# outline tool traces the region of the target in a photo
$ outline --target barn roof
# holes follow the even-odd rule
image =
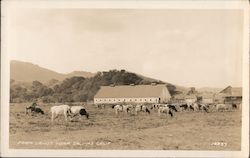
[[[166,88],[167,93],[166,95],[170,97],[169,91],[168,90],[165,85],[159,84],[161,85],[132,85],[114,86],[102,86],[95,96],[95,98],[131,98],[150,97],[160,97],[162,93],[164,88]]]
[[[242,87],[233,87],[229,86],[227,87],[220,92],[221,93],[226,95],[224,96],[242,96]]]

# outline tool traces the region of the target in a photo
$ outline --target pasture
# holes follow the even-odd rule
[[[51,115],[49,112],[50,107],[57,104],[45,104],[39,106],[44,110],[45,115],[38,114],[33,116],[25,114],[25,107],[31,103],[21,104],[10,104],[10,127],[9,131],[10,137],[10,148],[19,149],[81,149],[134,150],[240,150],[241,138],[241,111],[238,109],[233,111],[205,113],[199,112],[179,112],[175,113],[173,118],[167,117],[163,115],[159,117],[156,111],[151,111],[151,114],[141,113],[137,115],[122,113],[116,116],[114,110],[110,106],[104,109],[100,109],[92,105],[85,105],[86,109],[89,114],[89,120],[85,117],[79,118],[75,118],[71,121],[65,122],[63,115],[53,123],[51,121]]]

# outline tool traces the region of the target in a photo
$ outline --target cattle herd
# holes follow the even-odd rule
[[[164,114],[167,116],[174,117],[176,112],[202,112],[207,113],[217,111],[229,111],[237,109],[241,107],[241,104],[238,105],[234,104],[214,104],[190,103],[186,103],[156,104],[127,104],[123,104],[113,105],[111,106],[114,111],[115,115],[117,115],[121,114],[121,113],[138,115],[140,113],[144,113],[149,115],[154,112],[157,112],[159,117],[160,116]],[[86,116],[87,119],[89,116],[89,114],[86,110],[85,106],[75,106],[63,105],[59,105],[57,106],[52,106],[50,109],[51,116],[51,120],[52,122],[60,115],[64,115],[66,122],[69,118],[71,121],[74,117],[79,116]],[[26,109],[26,114],[30,113],[28,112],[35,113],[44,114],[44,112],[40,107],[36,106],[27,106]],[[97,107],[103,109],[108,105],[101,104],[98,104]]]

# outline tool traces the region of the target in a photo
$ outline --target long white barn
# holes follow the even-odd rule
[[[94,103],[97,104],[103,104],[126,103],[160,103],[169,101],[171,97],[166,85],[161,84],[159,85],[132,85],[112,86],[102,86],[100,89],[94,97]]]

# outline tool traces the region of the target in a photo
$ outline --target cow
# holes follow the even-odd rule
[[[126,113],[131,112],[133,108],[133,105],[122,105],[123,107],[123,111]]]
[[[228,110],[228,106],[224,104],[218,104],[216,105],[215,106],[217,111],[221,111]]]
[[[158,108],[162,105],[160,104],[154,104],[151,106],[151,110],[155,109],[154,110],[160,109]]]
[[[183,103],[185,104],[181,104],[180,107],[182,110],[187,110],[189,106],[188,105],[187,103]]]
[[[51,120],[54,121],[54,119],[58,117],[58,115],[64,115],[66,121],[68,120],[68,116],[71,116],[71,109],[69,105],[60,105],[56,106],[52,106],[50,110],[52,115]]]
[[[88,120],[89,115],[83,106],[73,106],[71,107],[70,108],[70,114],[73,118],[74,117],[78,115],[83,116],[85,115]]]
[[[145,112],[149,114],[150,114],[150,110],[146,107],[148,106],[142,105],[136,105],[135,110],[136,114],[138,114],[138,112]]]
[[[35,106],[36,107],[32,106],[27,106],[26,109],[26,116],[30,110],[31,113],[39,113],[37,114],[42,113],[40,114],[44,115],[44,111],[39,107]]]
[[[158,112],[158,116],[161,116],[161,113],[166,113],[167,116],[169,113],[172,118],[173,116],[173,114],[169,107],[165,106],[166,107],[159,107]]]
[[[198,104],[200,105],[200,109],[203,111],[207,112],[208,114],[209,110],[208,112],[209,108],[209,107],[204,104]]]
[[[111,108],[114,108],[115,112],[116,115],[120,113],[121,112],[123,112],[123,106],[121,105],[116,105]]]
[[[237,109],[237,104],[232,104],[232,108],[235,109]]]
[[[167,108],[168,107],[174,111],[177,112],[177,110],[176,105],[171,104],[167,104]]]
[[[98,104],[97,107],[101,109],[104,109],[105,108],[105,104]]]
[[[194,110],[193,104],[188,104],[189,110],[195,111]]]

